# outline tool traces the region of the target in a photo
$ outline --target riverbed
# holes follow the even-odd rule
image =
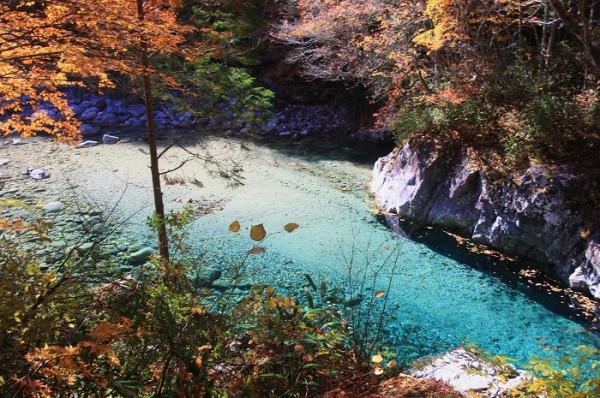
[[[521,365],[536,356],[550,357],[549,347],[560,353],[574,352],[578,346],[597,344],[583,323],[568,317],[569,311],[558,313],[552,297],[533,296],[503,281],[488,270],[459,261],[460,256],[452,256],[393,233],[379,218],[369,197],[368,186],[375,154],[356,147],[286,140],[260,142],[215,136],[198,140],[185,139],[185,150],[176,147],[161,156],[162,170],[178,168],[163,180],[164,196],[170,210],[189,205],[198,217],[189,228],[191,252],[199,263],[223,270],[223,275],[216,285],[242,291],[253,283],[270,284],[302,301],[304,292],[312,289],[306,275],[317,285],[327,287],[327,300],[335,300],[333,290],[347,303],[349,317],[362,305],[379,311],[385,301],[388,313],[383,324],[386,330],[385,347],[403,363],[465,345],[474,344],[494,355],[508,356]],[[52,177],[35,183],[52,194],[46,200],[60,199],[61,193],[52,187],[63,184],[82,199],[91,202],[126,222],[126,231],[140,241],[152,245],[154,238],[144,222],[153,209],[146,143],[133,137],[130,142],[77,149],[56,144],[47,139],[34,139],[24,145],[2,147],[2,153],[20,167],[45,167]],[[250,227],[263,224],[267,237],[256,243],[250,237]],[[229,226],[237,220],[241,227],[239,232],[231,232]],[[285,231],[284,225],[294,223],[299,226],[292,232]],[[229,280],[228,271],[236,269],[239,279]],[[262,248],[256,255],[247,252],[256,247]]]

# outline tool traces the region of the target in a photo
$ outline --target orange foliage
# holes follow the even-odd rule
[[[479,93],[479,87],[466,83],[458,88],[451,87],[445,88],[441,91],[423,96],[423,103],[434,104],[443,106],[448,105],[459,105]]]
[[[457,4],[460,1],[452,0],[428,0],[425,11],[425,15],[433,22],[433,28],[418,34],[413,39],[416,44],[421,45],[433,51],[437,51],[446,45],[454,46],[458,42],[465,38],[464,32],[463,34],[461,27],[465,20],[465,12],[469,9],[465,5]]]
[[[103,388],[108,387],[108,380],[100,375],[106,366],[111,367],[119,366],[120,362],[110,345],[133,336],[131,319],[123,318],[118,322],[112,323],[104,321],[90,334],[91,339],[82,341],[74,346],[63,347],[54,345],[33,349],[26,355],[26,359],[32,364],[32,369],[42,374],[46,381],[54,381],[61,385],[68,387],[73,385],[80,380],[91,382]],[[35,396],[46,397],[52,397],[52,390],[38,381],[34,382],[30,377],[15,380]]]
[[[75,2],[64,0],[55,0],[51,2],[23,1],[1,2],[0,11],[0,96],[3,100],[0,104],[0,133],[5,135],[15,132],[27,137],[41,132],[52,134],[60,141],[72,141],[78,137],[78,122],[60,88],[92,82],[100,89],[114,86],[109,73],[116,72],[135,78],[142,74],[139,52],[142,41],[147,42],[149,52],[154,55],[167,54],[189,55],[184,42],[186,34],[190,29],[178,23],[172,7],[180,5],[180,1],[168,0],[147,0],[143,1],[144,17],[140,18],[135,0],[83,0]],[[49,103],[58,110],[59,115],[49,115],[46,110]],[[29,110],[30,116],[21,115],[24,110]],[[165,76],[161,76],[162,80],[173,81]]]
[[[25,224],[23,219],[19,218],[2,218],[0,221],[0,230],[5,230],[9,232],[14,232],[19,231],[30,230],[34,229],[30,226]]]

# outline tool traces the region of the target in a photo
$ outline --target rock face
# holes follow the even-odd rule
[[[493,365],[485,360],[476,352],[461,347],[434,359],[421,369],[412,371],[411,375],[418,378],[431,378],[449,383],[453,388],[464,393],[474,393],[481,397],[497,397],[506,396],[507,392],[524,384],[533,379],[531,375],[524,371],[520,370],[509,364],[499,365]]]
[[[595,298],[600,299],[600,220],[592,193],[599,189],[590,178],[577,175],[567,166],[552,168],[537,166],[531,167],[521,174],[493,181],[485,176],[475,160],[465,153],[460,156],[450,156],[442,149],[433,145],[422,145],[418,149],[408,144],[375,162],[371,188],[380,209],[406,218],[439,226],[512,255],[517,255],[554,266],[558,274],[574,288],[590,291]]]

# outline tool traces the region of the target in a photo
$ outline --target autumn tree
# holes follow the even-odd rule
[[[422,13],[423,5],[421,1],[386,1],[376,0],[342,1],[333,2],[324,0],[314,1],[299,0],[297,4],[297,16],[284,21],[272,31],[272,37],[288,47],[287,62],[300,65],[303,73],[307,78],[331,81],[341,81],[351,85],[361,84],[369,88],[374,99],[380,99],[388,94],[395,82],[412,73],[417,65],[415,55],[411,51],[411,39],[415,32],[423,26],[424,20]]]
[[[114,87],[113,75],[117,74],[142,83],[147,120],[147,128],[155,210],[158,219],[159,251],[164,260],[169,258],[168,240],[164,220],[165,213],[160,178],[153,111],[152,78],[159,79],[162,83],[172,87],[178,86],[175,80],[152,65],[151,60],[166,56],[189,57],[212,51],[196,41],[193,52],[186,44],[186,36],[191,32],[191,28],[178,23],[175,7],[181,5],[180,1],[143,0],[101,1],[14,1],[0,5],[0,74],[2,78],[0,93],[3,97],[0,114],[3,118],[0,128],[4,135],[15,132],[25,136],[41,132],[53,134],[62,141],[72,141],[77,138],[78,125],[61,89],[71,85],[87,86],[91,84],[100,89]]]
[[[578,145],[595,141],[595,130],[599,119],[597,62],[599,22],[597,1],[535,1],[501,0],[488,1],[444,0],[386,1],[372,0],[348,1],[299,1],[294,12],[273,31],[273,37],[290,48],[286,61],[299,65],[307,78],[342,81],[349,85],[358,84],[365,86],[380,107],[374,116],[380,125],[393,132],[398,143],[410,138],[441,141],[458,149],[473,146],[485,151],[497,151],[511,163],[525,164],[534,158],[552,162],[561,158],[581,160],[576,154]]]
[[[600,2],[593,0],[581,0],[577,1],[561,0],[547,0],[557,17],[567,30],[578,40],[597,75],[600,74],[600,15]]]

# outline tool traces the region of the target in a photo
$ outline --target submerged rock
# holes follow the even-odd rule
[[[553,265],[559,276],[576,288],[590,291],[595,298],[600,299],[600,222],[592,199],[598,190],[591,178],[576,173],[567,166],[553,168],[534,166],[520,174],[494,180],[484,174],[474,158],[467,153],[451,156],[438,146],[424,145],[418,148],[407,144],[375,162],[371,187],[378,205],[385,212],[394,213],[402,217],[439,226],[509,254],[522,256],[541,263]]]
[[[52,201],[54,202],[49,202],[44,205],[43,210],[45,214],[56,213],[61,212],[65,207],[63,203],[58,201]]]
[[[157,253],[155,249],[149,247],[145,247],[137,251],[130,253],[127,259],[128,262],[133,264],[142,263],[148,261],[151,257],[153,255]]]
[[[222,271],[218,269],[206,266],[204,266],[196,270],[192,276],[194,283],[195,287],[198,288],[202,287],[209,286],[215,281],[221,277]]]

